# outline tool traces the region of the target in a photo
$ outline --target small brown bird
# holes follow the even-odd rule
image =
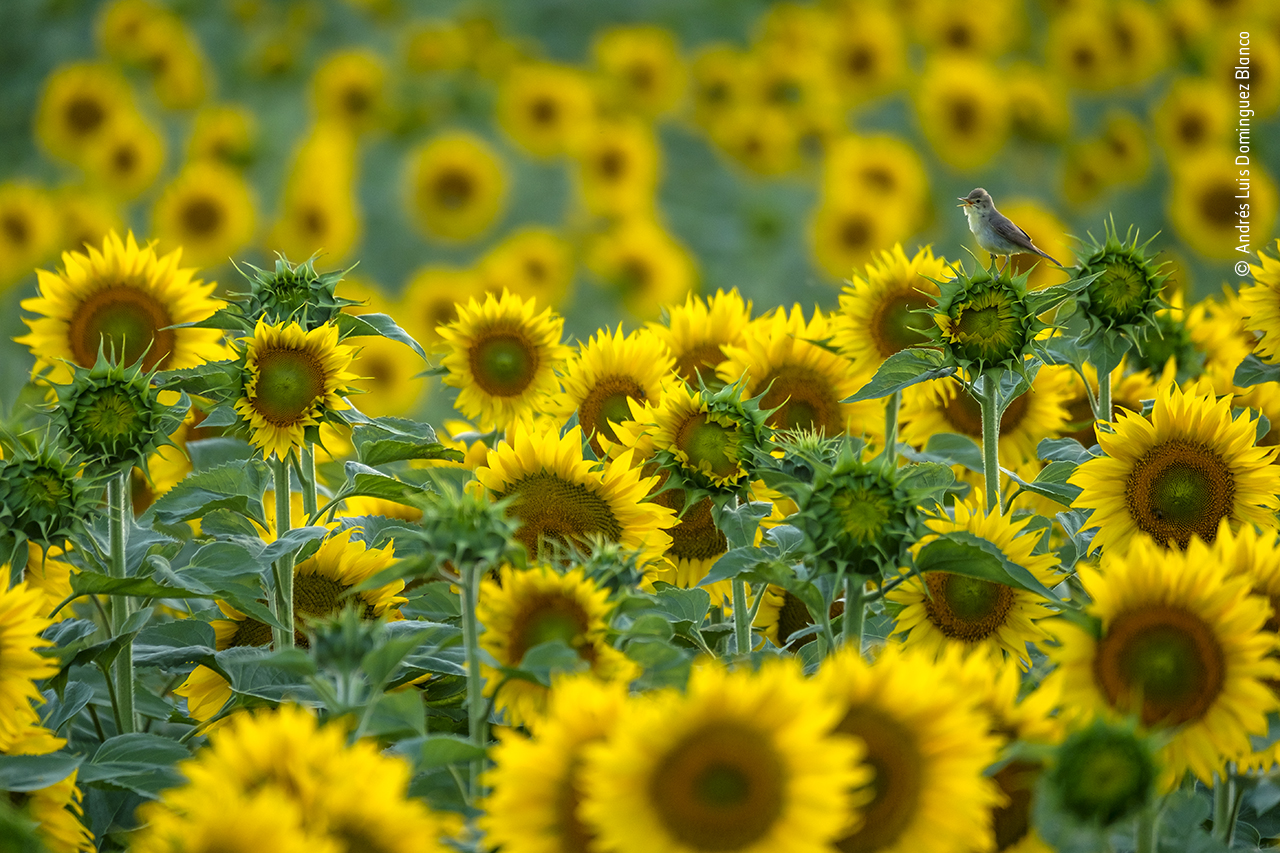
[[[984,188],[974,188],[967,197],[959,199],[960,207],[964,207],[970,229],[975,236],[980,247],[994,256],[1004,256],[1006,268],[1012,255],[1026,253],[1040,255],[1061,268],[1062,264],[1035,246],[1029,235],[997,210],[989,193]]]

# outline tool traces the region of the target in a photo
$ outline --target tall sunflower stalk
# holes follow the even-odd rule
[[[127,520],[132,517],[129,481],[131,470],[126,468],[110,478],[107,483],[109,536],[108,541],[108,572],[111,577],[123,580],[126,576]],[[113,686],[118,729],[123,734],[136,732],[138,727],[135,708],[134,671],[131,640],[127,639],[112,664]],[[113,638],[120,637],[125,633],[125,626],[134,608],[130,595],[113,596],[109,604],[110,631]]]

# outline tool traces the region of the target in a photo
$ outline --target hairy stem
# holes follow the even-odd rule
[[[902,393],[900,389],[885,399],[885,443],[881,458],[881,464],[886,472],[892,472],[897,466],[898,458],[897,447],[899,419],[902,397]]]
[[[129,496],[131,470],[126,469],[108,481],[109,537],[108,571],[112,577],[123,579],[126,575],[127,525],[131,511]],[[116,711],[121,733],[132,733],[138,731],[135,708],[133,649],[131,640],[125,642],[112,665]],[[110,624],[112,637],[120,637],[132,609],[132,600],[127,596],[113,596],[110,601]]]
[[[462,622],[464,647],[467,666],[467,700],[469,737],[474,744],[483,749],[487,741],[487,709],[484,697],[479,650],[477,613],[480,581],[484,569],[479,562],[464,567],[462,574]],[[483,759],[478,758],[471,761],[469,787],[470,801],[477,803],[482,795],[479,778],[483,770]]]
[[[856,574],[845,578],[845,606],[842,617],[842,646],[853,646],[861,655],[865,615],[865,580]]]
[[[1000,474],[998,455],[999,427],[998,397],[999,371],[989,371],[983,374],[983,386],[979,401],[981,405],[983,465],[987,510],[1000,512],[999,478]]]
[[[287,553],[278,558],[274,564],[275,592],[273,612],[282,627],[273,627],[274,649],[279,650],[294,647],[294,607],[293,598],[294,576],[294,553]],[[275,502],[276,528],[276,539],[283,537],[292,528],[289,462],[274,456],[271,461]]]
[[[735,577],[731,582],[732,588],[734,614],[735,648],[737,654],[748,654],[751,650],[751,634],[749,609],[747,604],[746,587],[745,581]]]

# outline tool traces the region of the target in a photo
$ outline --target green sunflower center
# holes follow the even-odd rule
[[[325,368],[310,352],[294,349],[269,349],[257,354],[257,379],[253,401],[254,408],[269,422],[277,426],[293,426],[303,419],[325,394]]]
[[[537,351],[524,335],[511,331],[503,331],[489,334],[471,346],[469,354],[471,373],[477,385],[487,394],[497,397],[511,397],[520,395],[534,380],[539,364]]]
[[[1162,543],[1174,540],[1180,548],[1185,548],[1194,534],[1207,542],[1212,542],[1222,519],[1230,516],[1234,508],[1235,486],[1233,474],[1222,458],[1210,446],[1181,439],[1172,439],[1153,446],[1134,466],[1126,483],[1126,504],[1136,526]]]
[[[921,343],[926,340],[925,332],[931,325],[928,315],[914,312],[931,306],[931,301],[926,295],[912,291],[903,290],[892,294],[883,300],[876,310],[871,323],[871,334],[881,358],[886,358],[902,350]]]
[[[798,365],[783,365],[774,369],[760,385],[769,387],[759,404],[762,410],[776,409],[768,418],[769,425],[779,429],[819,430],[829,436],[838,435],[844,431],[844,422],[838,396],[831,382],[814,370]]]
[[[994,363],[1017,357],[1025,341],[1023,324],[1015,312],[1012,296],[1001,290],[988,290],[953,308],[949,336],[961,356],[972,361]]]
[[[966,642],[979,642],[990,637],[1006,624],[1010,610],[1015,602],[1015,594],[1012,588],[999,583],[942,572],[925,573],[925,581],[931,595],[925,602],[926,613],[931,623],[946,636]]]
[[[834,495],[831,503],[840,521],[842,533],[860,544],[866,544],[874,541],[880,536],[894,513],[895,507],[894,503],[884,496],[866,488],[842,489]]]
[[[736,425],[725,425],[709,419],[706,412],[698,414],[684,422],[679,428],[675,437],[676,447],[686,455],[691,466],[708,469],[713,477],[723,480],[734,478],[741,472],[738,457],[739,431]]]
[[[73,420],[73,425],[82,444],[99,449],[112,448],[120,441],[130,442],[141,426],[138,406],[140,402],[116,389],[106,388],[86,399],[81,400]]]
[[[835,730],[860,738],[866,745],[865,762],[874,769],[873,798],[864,809],[864,821],[858,830],[836,843],[843,853],[869,853],[892,846],[910,823],[917,809],[925,778],[925,765],[916,734],[880,709],[863,705],[852,707]]]
[[[165,306],[150,294],[136,288],[113,284],[84,298],[74,311],[68,325],[67,339],[74,361],[82,367],[90,367],[95,363],[100,344],[107,355],[114,353],[117,363],[132,365],[146,352],[142,365],[144,370],[149,370],[172,353],[175,342],[175,330],[164,328],[173,322]]]
[[[1061,749],[1058,766],[1054,774],[1061,791],[1064,804],[1082,820],[1106,824],[1117,820],[1143,804],[1154,777],[1152,762],[1130,733],[1095,729],[1071,738]]]
[[[61,505],[71,498],[71,490],[65,479],[51,471],[38,471],[26,478],[24,491],[27,502],[34,508],[48,514],[55,514]]]
[[[1089,286],[1090,304],[1095,313],[1116,323],[1130,322],[1138,318],[1147,302],[1148,278],[1143,268],[1127,257],[1110,259],[1104,266],[1104,273]]]
[[[631,376],[608,376],[600,379],[578,406],[579,421],[592,437],[592,445],[598,454],[602,451],[595,433],[601,433],[611,441],[617,441],[617,435],[610,422],[621,423],[633,420],[627,399],[645,400],[647,396],[640,384]]]
[[[514,536],[534,555],[538,554],[540,543],[545,537],[562,545],[585,544],[590,536],[598,536],[615,543],[621,541],[623,529],[605,497],[581,484],[568,481],[555,473],[544,470],[525,476],[511,484],[499,497],[514,496],[509,512],[523,523]]]
[[[784,795],[786,777],[783,763],[767,735],[739,724],[717,722],[689,733],[660,759],[650,781],[648,795],[660,820],[671,835],[695,850],[726,851],[745,849],[759,842],[773,828],[785,805]]]
[[[540,644],[560,640],[571,648],[584,647],[584,635],[589,626],[589,618],[582,605],[572,598],[555,592],[538,595],[523,603],[513,619],[508,648],[510,665],[517,665],[528,650]]]
[[[1212,629],[1199,617],[1183,609],[1165,605],[1152,605],[1117,616],[1098,644],[1093,665],[1095,678],[1113,707],[1128,711],[1132,703],[1141,702],[1142,722],[1148,726],[1156,724],[1176,725],[1198,719],[1212,706],[1225,684],[1225,661],[1223,649]]]

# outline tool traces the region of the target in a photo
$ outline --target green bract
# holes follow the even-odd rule
[[[249,272],[244,274],[250,285],[250,292],[231,294],[241,300],[228,310],[238,312],[248,321],[244,328],[251,330],[260,317],[270,323],[292,321],[309,330],[334,320],[344,307],[358,305],[358,301],[336,297],[335,292],[346,271],[317,272],[314,267],[314,257],[294,266],[285,257],[278,257],[274,271],[263,270],[251,264],[242,264]]]
[[[74,534],[91,511],[93,502],[88,496],[88,487],[73,464],[65,461],[50,448],[42,448],[32,453],[21,452],[17,455],[0,461],[0,531],[10,532],[43,545],[60,544]]]
[[[1041,779],[1040,786],[1043,814],[1056,812],[1069,821],[1104,827],[1133,816],[1152,801],[1157,774],[1153,746],[1130,726],[1095,721],[1090,727],[1072,733],[1057,749],[1053,766]]]
[[[1149,335],[1158,311],[1169,307],[1161,298],[1161,291],[1169,274],[1161,272],[1165,265],[1157,263],[1146,251],[1155,236],[1140,244],[1137,230],[1130,226],[1124,240],[1120,240],[1113,219],[1104,223],[1104,239],[1100,242],[1091,234],[1079,253],[1082,260],[1074,272],[1076,278],[1092,277],[1091,282],[1077,300],[1077,310],[1086,318],[1087,327],[1081,337],[1082,342],[1102,331],[1116,329],[1141,346]]]

